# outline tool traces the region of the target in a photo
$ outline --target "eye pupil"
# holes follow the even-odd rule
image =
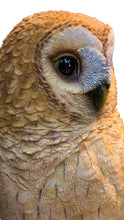
[[[76,69],[76,61],[73,57],[67,56],[63,56],[65,57],[59,58],[56,62],[56,66],[60,73],[64,75],[68,76],[74,73]]]

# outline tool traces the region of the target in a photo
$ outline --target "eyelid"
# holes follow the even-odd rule
[[[72,53],[66,52],[68,53],[62,53],[58,55],[53,58],[53,62],[54,62],[61,58],[65,56],[69,56],[74,58],[77,62],[79,65],[80,61],[79,63],[79,58],[75,55]]]

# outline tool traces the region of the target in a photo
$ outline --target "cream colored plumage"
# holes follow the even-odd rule
[[[40,220],[124,220],[124,130],[123,123],[116,108],[116,84],[112,64],[112,56],[114,40],[112,29],[95,18],[91,18],[85,15],[66,12],[51,12],[39,13],[26,18],[13,29],[4,41],[0,51],[0,216],[2,220]]]

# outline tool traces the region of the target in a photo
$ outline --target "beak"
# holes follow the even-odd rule
[[[102,85],[101,85],[92,91],[88,93],[89,96],[92,101],[95,108],[97,112],[101,110],[105,104],[106,102],[108,91],[108,90],[110,86],[110,84],[104,84]]]

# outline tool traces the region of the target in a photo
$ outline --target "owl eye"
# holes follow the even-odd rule
[[[64,56],[62,57],[61,57],[54,62],[54,65],[57,72],[65,76],[70,76],[76,73],[78,68],[78,64],[76,59],[74,57],[70,56]]]

